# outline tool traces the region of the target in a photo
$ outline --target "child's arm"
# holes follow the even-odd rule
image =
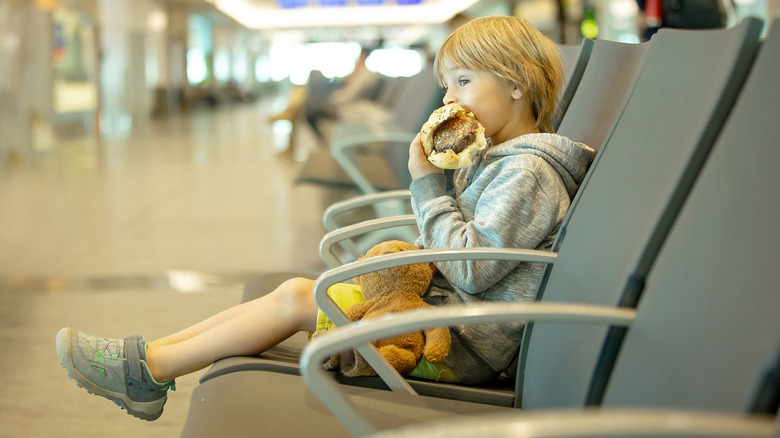
[[[503,168],[495,176],[481,176],[492,180],[482,187],[482,192],[475,202],[473,216],[468,220],[455,199],[445,193],[444,177],[429,175],[414,181],[411,186],[413,196],[415,213],[421,234],[420,242],[427,248],[451,248],[502,247],[535,249],[550,234],[559,214],[557,204],[553,204],[550,199],[540,186],[535,175],[528,170]],[[461,290],[474,294],[485,290],[518,266],[519,262],[495,261],[465,261],[457,262],[436,263],[437,267],[450,282]]]

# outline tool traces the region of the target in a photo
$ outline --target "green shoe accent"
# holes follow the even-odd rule
[[[103,364],[105,363],[104,359],[104,355],[102,351],[96,351],[93,360],[98,363]],[[96,365],[92,365],[92,368],[99,373],[105,377],[107,373],[104,367]]]
[[[155,380],[150,370],[146,360],[142,360],[141,362],[151,382],[160,390],[166,390],[171,389],[169,390],[176,391],[175,384],[175,380],[171,380],[166,382],[159,382]]]

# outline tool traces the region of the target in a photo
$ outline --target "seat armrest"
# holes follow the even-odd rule
[[[554,264],[558,253],[537,250],[506,248],[459,248],[455,249],[424,249],[377,256],[333,268],[321,274],[317,279],[314,286],[314,298],[317,305],[334,324],[338,326],[351,323],[344,313],[327,294],[327,289],[334,284],[351,280],[352,278],[372,272],[395,267],[421,263],[472,260],[499,260],[538,263]],[[403,222],[403,217],[396,220]]]
[[[321,259],[332,269],[343,264],[335,254],[333,249],[334,245],[351,238],[376,231],[395,227],[408,226],[416,226],[416,220],[413,214],[392,217],[368,220],[332,231],[328,233],[321,239],[319,250]],[[355,254],[357,259],[360,254]]]
[[[323,215],[323,225],[328,232],[334,231],[346,225],[338,223],[337,220],[342,214],[354,211],[362,207],[372,206],[376,214],[376,218],[383,218],[395,216],[408,212],[408,208],[404,208],[404,203],[411,200],[411,193],[409,190],[401,189],[355,196],[346,200],[331,204],[325,211]],[[339,244],[351,258],[351,260],[355,260],[361,256],[363,251],[360,250],[357,243],[350,239],[344,239],[339,242]],[[332,253],[332,248],[327,248],[327,252]]]
[[[526,262],[554,263],[557,254],[546,251],[499,248],[478,248],[462,249],[427,249],[378,256],[334,268],[320,275],[314,285],[314,298],[317,305],[336,326],[341,327],[351,322],[346,315],[327,294],[327,289],[333,284],[346,281],[369,272],[400,266],[419,263],[442,261],[471,260],[510,260]],[[381,356],[375,347],[370,344],[356,347],[358,351],[369,363],[390,388],[395,391],[404,391],[414,395],[415,393],[411,386]]]
[[[387,362],[377,353],[378,358],[367,356],[364,352],[369,346],[371,351],[377,351],[370,342],[400,334],[438,327],[489,322],[530,321],[549,321],[573,323],[586,323],[628,327],[635,317],[636,311],[632,309],[607,306],[534,302],[522,303],[501,302],[447,306],[397,313],[369,320],[363,320],[344,326],[333,332],[316,338],[304,349],[301,358],[301,373],[309,388],[331,411],[353,435],[358,436],[376,432],[375,428],[360,416],[331,374],[325,371],[321,365],[330,355],[355,347],[384,379],[376,366]],[[392,387],[391,382],[385,381]]]
[[[341,227],[336,221],[337,217],[342,214],[366,206],[374,206],[389,201],[403,201],[411,199],[411,192],[405,189],[401,189],[355,196],[346,200],[331,204],[325,211],[323,215],[323,224],[327,231],[333,231]]]

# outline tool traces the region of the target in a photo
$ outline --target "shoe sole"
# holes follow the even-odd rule
[[[149,421],[155,420],[161,416],[163,412],[164,405],[167,400],[167,396],[153,402],[138,402],[133,400],[126,394],[108,390],[94,383],[76,369],[73,363],[71,353],[71,328],[64,328],[58,332],[56,339],[56,346],[61,366],[65,369],[68,376],[75,381],[76,385],[92,395],[101,396],[110,400],[131,415],[137,418]]]

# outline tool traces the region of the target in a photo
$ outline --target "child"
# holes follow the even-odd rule
[[[436,78],[446,89],[444,104],[456,103],[472,111],[484,126],[490,143],[469,168],[447,173],[427,162],[418,136],[410,144],[409,170],[412,177],[413,208],[421,235],[419,242],[427,248],[499,247],[549,249],[577,189],[595,153],[590,148],[552,133],[551,121],[562,83],[561,62],[555,45],[525,21],[514,17],[494,16],[472,20],[451,34],[438,52],[435,67]],[[258,354],[301,330],[315,331],[318,312],[312,293],[314,281],[295,277],[257,300],[235,306],[178,333],[148,343],[140,336],[108,340],[63,328],[57,335],[57,352],[69,375],[89,392],[109,398],[139,418],[153,420],[160,416],[174,378],[203,368],[223,357]],[[424,299],[435,306],[484,301],[532,301],[544,266],[510,261],[465,261],[436,263],[439,272]],[[508,323],[453,327],[451,352],[443,364],[422,363],[413,375],[471,384],[489,381],[509,366],[519,346],[523,323]],[[328,293],[347,295],[354,293],[353,285],[335,285]]]

